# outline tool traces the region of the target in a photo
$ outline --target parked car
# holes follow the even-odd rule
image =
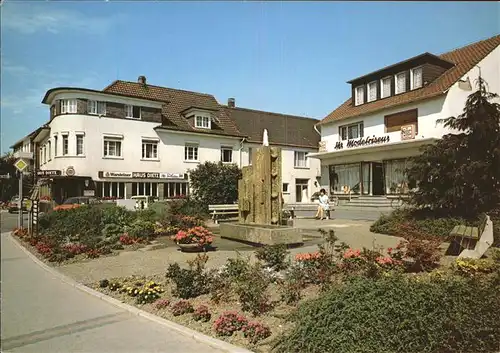
[[[79,197],[71,197],[67,199],[63,202],[64,203],[53,208],[54,211],[71,209],[79,207],[82,205],[92,205],[97,204],[100,202],[94,197],[90,197],[83,196]]]
[[[19,210],[19,196],[14,196],[9,202],[7,208],[8,208],[8,212],[11,213],[18,212]],[[29,202],[30,201],[27,197],[23,197],[22,207],[23,211],[27,211]]]

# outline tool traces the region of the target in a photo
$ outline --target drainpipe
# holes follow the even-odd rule
[[[245,137],[240,141],[239,154],[239,166],[240,170],[242,166],[242,154],[243,144],[246,140],[246,137]]]
[[[316,132],[321,136],[321,132],[318,130],[317,126],[319,123],[315,124],[314,123],[313,127]]]

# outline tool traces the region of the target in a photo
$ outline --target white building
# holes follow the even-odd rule
[[[283,191],[285,202],[301,201],[301,193],[296,194],[296,190],[306,188],[309,197],[319,186],[320,161],[305,158],[308,153],[317,152],[320,136],[314,131],[314,119],[236,108],[234,99],[230,99],[227,106],[220,105],[212,95],[148,85],[144,76],[140,76],[137,82],[115,81],[102,91],[79,88],[62,87],[49,89],[42,101],[50,107],[50,121],[29,137],[34,145],[37,173],[42,178],[50,181],[46,191],[54,199],[59,202],[71,196],[94,195],[99,197],[128,198],[134,195],[153,195],[161,199],[178,197],[189,193],[189,170],[206,161],[235,163],[241,167],[249,164],[251,149],[260,145],[263,130],[267,128],[269,132],[270,144],[283,147]],[[19,148],[22,144],[17,143],[13,148]]]
[[[341,195],[348,193],[355,195],[389,195],[405,193],[414,186],[403,173],[408,157],[418,155],[420,147],[430,143],[450,132],[442,125],[436,123],[438,119],[461,115],[467,98],[476,88],[475,81],[480,73],[487,83],[491,92],[500,93],[500,35],[467,46],[438,56],[426,53],[420,55],[351,80],[352,96],[317,125],[321,132],[320,152],[308,156],[321,160],[322,174],[322,185],[332,193]]]

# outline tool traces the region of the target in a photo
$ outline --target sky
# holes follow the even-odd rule
[[[117,1],[3,0],[1,7],[1,152],[6,152],[13,143],[49,120],[49,108],[40,102],[48,89],[60,86],[80,87],[101,90],[116,79],[136,81],[139,75],[145,75],[149,84],[213,94],[221,104],[226,104],[229,97],[235,97],[237,106],[322,119],[350,96],[349,80],[424,52],[439,54],[500,33],[500,2],[335,2],[226,2]]]

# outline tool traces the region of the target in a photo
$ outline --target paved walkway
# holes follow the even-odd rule
[[[104,257],[89,261],[59,266],[58,270],[80,282],[85,283],[95,282],[105,278],[121,277],[133,275],[147,275],[164,273],[170,263],[177,262],[185,264],[186,260],[195,258],[197,254],[190,254],[179,252],[177,247],[171,243],[166,248],[149,251],[137,251],[121,252],[118,256]],[[397,245],[399,238],[385,235],[370,233],[369,228],[372,222],[368,221],[354,221],[337,219],[320,221],[311,219],[302,219],[297,221],[297,226],[305,230],[305,234],[318,237],[317,228],[334,229],[340,240],[348,243],[351,247],[356,248],[380,246],[385,248]],[[207,265],[210,268],[221,266],[230,258],[236,257],[237,253],[233,250],[229,250],[225,243],[217,251],[208,253],[209,257]],[[240,246],[239,243],[231,242],[242,255],[254,259],[254,248],[249,246]],[[321,241],[307,241],[311,245],[292,249],[291,254],[315,251],[319,248],[315,245]],[[216,239],[215,246],[219,246]]]
[[[1,238],[2,293],[1,334],[2,352],[71,353],[124,353],[155,352],[178,353],[203,352],[212,353],[221,352],[159,324],[137,316],[71,286],[43,269],[30,258],[15,243],[8,234],[2,233]]]

